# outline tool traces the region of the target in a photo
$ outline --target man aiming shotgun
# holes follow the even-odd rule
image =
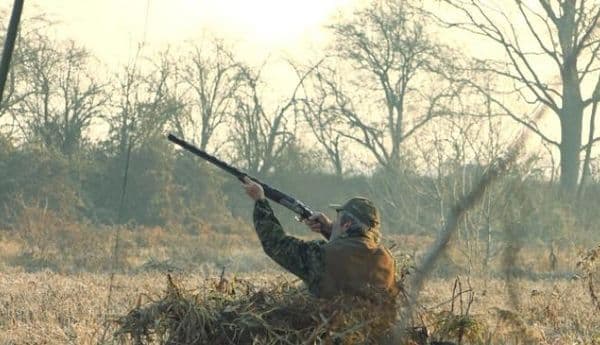
[[[395,262],[389,251],[380,244],[380,223],[379,212],[370,200],[362,197],[352,198],[342,205],[331,205],[338,212],[332,221],[323,213],[313,211],[298,200],[255,179],[173,135],[169,135],[169,140],[232,174],[242,181],[244,190],[254,202],[253,223],[265,253],[281,266],[301,279],[308,287],[310,292],[317,297],[328,298],[342,294],[367,297],[377,292],[393,298],[397,291],[395,279]],[[311,230],[322,234],[327,240],[306,241],[286,234],[267,199],[271,199],[295,212]]]

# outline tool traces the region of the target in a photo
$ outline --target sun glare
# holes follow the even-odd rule
[[[358,0],[145,0],[132,0],[124,2],[120,0],[87,1],[73,0],[34,0],[26,9],[25,14],[33,16],[37,13],[50,14],[49,18],[59,21],[62,25],[58,30],[59,36],[79,42],[92,50],[103,60],[110,63],[126,60],[132,56],[141,42],[159,46],[176,44],[195,37],[207,30],[227,39],[245,42],[249,51],[276,51],[281,48],[286,49],[300,49],[301,43],[322,39],[322,27],[338,10],[345,11],[354,7]]]
[[[267,44],[284,45],[289,42],[297,40],[307,33],[317,32],[330,16],[334,14],[337,9],[352,4],[354,0],[331,0],[327,1],[319,0],[290,1],[276,0],[258,0],[254,1],[240,0],[222,0],[201,3],[194,1],[187,1],[190,5],[195,4],[199,10],[207,9],[212,15],[208,20],[219,29],[233,34],[237,34]]]

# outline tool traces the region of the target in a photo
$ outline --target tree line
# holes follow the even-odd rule
[[[600,95],[599,50],[600,6],[593,2],[551,1],[496,3],[501,8],[487,7],[475,1],[447,0],[432,4],[410,0],[375,1],[326,26],[333,39],[317,61],[287,61],[295,78],[288,90],[276,90],[263,73],[270,65],[254,66],[240,58],[229,43],[214,36],[148,55],[142,46],[136,58],[113,73],[78,42],[57,40],[46,33],[53,24],[41,18],[26,20],[21,29],[0,113],[2,160],[0,190],[7,217],[19,202],[45,204],[67,215],[105,222],[124,222],[132,218],[143,223],[164,225],[176,220],[193,225],[199,214],[220,213],[236,204],[225,179],[190,157],[176,153],[163,137],[170,131],[260,177],[269,177],[287,186],[304,175],[331,182],[330,188],[311,189],[312,197],[324,203],[328,196],[362,192],[376,194],[391,217],[416,227],[427,212],[437,214],[460,189],[468,188],[468,180],[501,153],[510,138],[505,134],[515,123],[536,133],[546,150],[539,161],[522,163],[530,170],[522,172],[560,185],[563,194],[572,195],[592,187],[596,162],[591,148],[600,139],[594,132],[595,117]],[[474,37],[504,52],[491,58],[453,45],[463,37]],[[560,128],[559,140],[528,120],[535,111],[552,113]],[[127,189],[126,206],[119,207],[119,194]],[[337,185],[330,177],[350,182]],[[583,121],[588,118],[586,141]]]

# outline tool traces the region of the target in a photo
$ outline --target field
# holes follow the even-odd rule
[[[600,1],[410,0],[323,1],[330,4],[302,12],[291,6],[231,0],[222,14],[193,16],[193,5],[212,1],[185,1],[188,11],[161,10],[152,1],[120,2],[118,13],[106,6],[112,1],[80,2],[69,11],[46,0],[30,7],[17,30],[0,25],[0,42],[18,32],[11,63],[11,43],[4,46],[0,94],[0,345],[74,344],[175,345],[352,345],[356,344],[439,345],[600,345],[600,158],[597,110],[600,103]],[[339,230],[348,212],[358,225],[380,226],[384,244],[396,258],[398,296],[337,296],[329,300],[311,298],[300,282],[264,255],[254,227],[257,194],[241,186],[237,176],[260,180],[286,233],[305,239],[320,237],[295,219],[325,211]],[[358,196],[372,200],[381,216],[360,217],[361,209],[329,207]],[[243,18],[274,25],[272,30],[237,30],[237,21],[224,20],[239,9]],[[285,26],[328,7],[295,35],[284,35]],[[331,257],[315,260],[307,259],[311,273],[335,270]],[[90,24],[107,45],[76,24]],[[284,38],[280,47],[268,46],[275,34]],[[197,146],[209,156],[174,139],[171,134]],[[107,35],[107,27],[117,27],[125,35]],[[139,28],[134,30],[115,23],[120,18]],[[374,277],[384,267],[364,269]],[[0,6],[0,14],[8,19],[8,6]],[[189,28],[168,39],[168,31]],[[279,7],[286,14],[272,16]]]
[[[0,344],[109,344],[132,343],[127,336],[114,337],[114,333],[118,328],[116,321],[138,305],[142,306],[163,296],[167,287],[167,271],[187,297],[199,293],[218,293],[219,283],[238,284],[238,292],[221,290],[223,294],[235,299],[242,286],[250,285],[258,290],[281,286],[283,281],[296,286],[296,280],[270,263],[257,247],[243,251],[237,243],[229,247],[223,246],[222,253],[250,262],[241,256],[253,257],[253,270],[247,265],[231,262],[224,271],[218,264],[202,264],[183,270],[156,259],[144,262],[138,257],[137,264],[132,256],[126,258],[130,265],[144,268],[136,270],[130,267],[126,273],[115,274],[111,285],[111,272],[96,273],[68,271],[56,272],[46,268],[35,271],[6,263],[0,274]],[[541,249],[531,247],[519,260],[528,264],[522,266],[533,270],[511,275],[509,280],[501,274],[489,274],[448,271],[449,262],[426,283],[420,299],[413,326],[427,326],[432,340],[443,340],[457,342],[460,336],[462,344],[600,344],[600,314],[590,294],[588,281],[575,266],[576,255],[558,252],[561,265],[558,272],[542,274],[545,258]],[[5,263],[19,251],[18,242],[10,242],[5,239],[3,243],[3,258]],[[426,239],[409,237],[394,239],[399,243],[425,246]],[[459,259],[453,261],[452,266],[462,267]],[[456,253],[450,251],[449,256],[461,257]]]

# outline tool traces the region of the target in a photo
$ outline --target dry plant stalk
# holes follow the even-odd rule
[[[431,272],[435,263],[446,249],[453,234],[455,233],[459,223],[467,211],[473,207],[481,198],[484,194],[487,188],[510,168],[511,168],[518,158],[524,146],[529,135],[528,131],[524,129],[520,133],[514,142],[507,150],[504,156],[498,158],[491,164],[487,168],[472,190],[458,200],[448,211],[444,220],[444,225],[440,232],[436,241],[432,247],[424,257],[423,262],[417,270],[410,284],[410,291],[408,295],[409,306],[402,316],[402,320],[401,328],[410,319],[426,278]],[[544,108],[542,107],[533,115],[532,123],[536,123],[544,114]]]
[[[456,339],[457,344],[462,344],[466,341],[475,344],[483,342],[487,327],[484,322],[480,320],[479,316],[475,316],[470,313],[475,294],[469,283],[467,288],[463,288],[461,279],[457,276],[453,286],[451,299],[443,304],[450,303],[450,310],[443,310],[439,312],[430,312],[429,318],[432,319],[428,322],[432,328],[432,337],[436,339]],[[436,306],[432,309],[438,308],[441,304]]]

